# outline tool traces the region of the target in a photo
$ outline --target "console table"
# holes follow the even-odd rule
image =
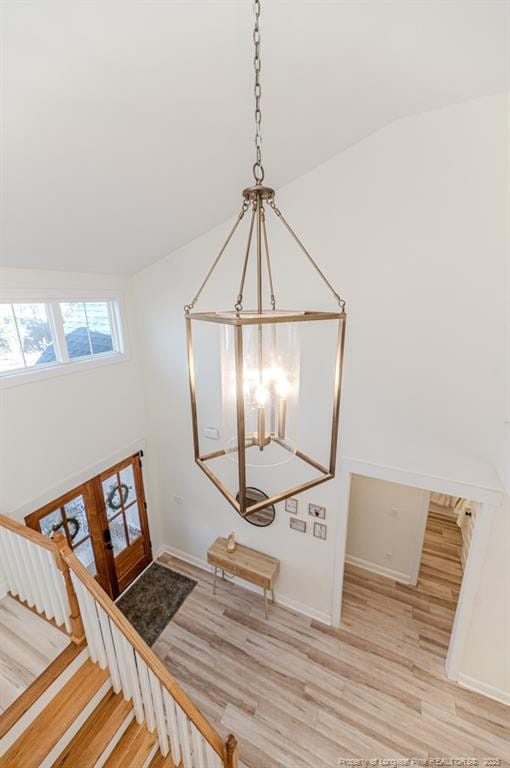
[[[268,602],[267,591],[271,590],[271,599],[274,604],[274,582],[278,574],[280,565],[278,560],[250,548],[237,544],[234,552],[227,552],[227,539],[218,537],[207,552],[207,562],[214,567],[213,586],[213,594],[216,594],[217,568],[263,588],[264,600],[265,618],[268,619]]]

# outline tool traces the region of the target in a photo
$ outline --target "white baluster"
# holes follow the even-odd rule
[[[58,585],[59,602],[62,606],[64,619],[64,623],[68,632],[71,633],[71,623],[70,619],[71,611],[66,585],[65,578],[62,572],[54,561],[53,568],[56,575],[56,581]]]
[[[57,599],[53,592],[51,582],[51,576],[48,572],[47,567],[47,562],[44,556],[44,550],[40,547],[35,547],[36,570],[39,575],[45,615],[49,619],[55,618],[55,603],[57,603],[57,611],[58,609],[58,604]]]
[[[165,757],[168,753],[169,749],[168,744],[168,733],[164,715],[163,702],[161,683],[150,669],[148,671],[150,685],[154,707],[160,750]]]
[[[16,534],[12,534],[11,539],[14,560],[16,564],[18,577],[17,590],[18,596],[21,600],[27,602],[31,607],[33,603],[30,599],[23,558],[21,546],[19,538]]]
[[[55,599],[56,612],[55,617],[56,623],[60,626],[65,623],[66,625],[66,629],[71,630],[67,627],[66,616],[66,604],[63,600],[61,586],[61,574],[56,563],[54,554],[46,549],[43,554],[47,561],[48,565],[48,569],[53,587],[53,592]],[[80,583],[76,580],[75,578],[76,583]]]
[[[126,701],[131,699],[131,690],[130,686],[127,666],[125,658],[122,635],[113,622],[109,621],[111,633],[115,651],[115,654],[119,671],[124,697]]]
[[[77,578],[73,578],[73,584],[77,597],[88,645],[89,653],[91,660],[97,663],[99,658],[99,651],[97,645],[96,633],[93,627],[86,600],[86,589]]]
[[[190,723],[190,727],[192,739],[193,753],[194,766],[197,768],[201,768],[206,766],[206,758],[204,753],[203,744],[203,740],[201,734],[198,730],[193,723]]]
[[[129,678],[133,704],[136,719],[139,724],[144,721],[144,711],[140,689],[139,674],[135,658],[136,654],[131,645],[124,635],[121,635],[124,652]]]
[[[206,768],[223,768],[224,764],[222,759],[208,742],[205,743],[206,761]]]
[[[96,605],[96,608],[100,624],[109,668],[112,680],[112,686],[115,693],[119,693],[122,688],[115,651],[112,639],[109,618],[101,606]]]
[[[146,723],[148,730],[152,733],[155,728],[155,718],[147,666],[136,651],[135,655],[138,669],[138,673],[144,706]]]
[[[181,747],[183,756],[183,762],[184,768],[193,768],[193,764],[191,746],[189,727],[187,717],[178,704],[176,702],[177,719],[179,731]]]
[[[113,642],[110,627],[110,622],[105,612],[97,602],[96,605],[96,609],[99,620],[99,624],[101,628],[101,633],[103,637],[103,641],[111,677],[112,679],[112,687],[116,694],[122,690],[122,685],[120,679],[119,669],[117,665],[117,659],[115,655],[115,649],[113,646]]]
[[[94,634],[94,638],[97,654],[97,661],[102,670],[107,668],[107,658],[99,621],[96,609],[96,601],[85,587],[84,592],[85,604],[90,620],[91,627]]]
[[[7,581],[8,589],[13,595],[17,595],[15,568],[12,562],[12,551],[10,538],[6,529],[0,528],[0,545],[2,549],[3,559],[3,564]]]
[[[181,755],[180,742],[175,705],[175,702],[166,689],[163,689],[163,697],[170,736],[170,742],[172,757],[172,759],[175,765],[179,765],[181,761]]]
[[[28,573],[34,597],[34,602],[36,609],[40,614],[44,612],[44,603],[42,591],[43,583],[38,572],[38,565],[36,552],[39,548],[38,546],[27,540],[24,541],[26,549],[28,569]]]

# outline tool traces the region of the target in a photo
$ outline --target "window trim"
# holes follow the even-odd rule
[[[125,362],[130,359],[127,341],[127,336],[122,293],[115,291],[74,291],[2,289],[0,293],[0,303],[18,304],[23,303],[41,303],[45,305],[48,321],[50,325],[56,357],[55,361],[35,366],[19,368],[0,372],[0,389],[32,382],[47,378],[88,370],[110,364]],[[112,335],[113,351],[98,353],[71,359],[68,354],[59,305],[63,302],[107,302]]]

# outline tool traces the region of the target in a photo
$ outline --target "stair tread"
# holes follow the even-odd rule
[[[134,720],[129,726],[105,763],[103,768],[124,768],[128,765],[132,768],[142,768],[150,753],[157,739],[157,734],[148,732],[145,724],[139,724]]]
[[[54,763],[52,768],[93,768],[123,723],[133,710],[130,702],[124,700],[122,694],[116,694],[111,688]]]
[[[159,750],[158,753],[154,757],[149,766],[149,768],[177,768],[173,761],[170,752],[165,758]]]
[[[71,725],[101,687],[108,679],[109,673],[91,661],[87,660],[12,745],[1,759],[1,768],[37,768],[59,741]]]

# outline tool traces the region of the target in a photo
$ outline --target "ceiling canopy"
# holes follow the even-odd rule
[[[252,10],[250,0],[199,0],[147,2],[143,0],[3,0],[2,7],[3,64],[2,237],[1,263],[5,266],[133,274],[234,214],[235,198],[250,181],[253,158],[253,85]],[[498,0],[443,1],[425,0],[311,2],[264,0],[261,16],[264,156],[267,182],[278,188],[395,119],[508,88],[507,4]]]

